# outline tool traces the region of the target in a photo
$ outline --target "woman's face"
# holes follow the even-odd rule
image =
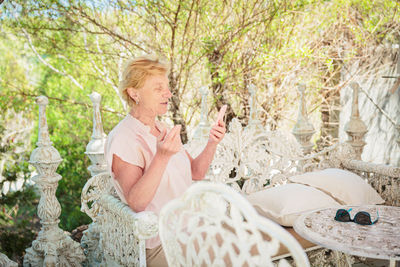
[[[143,87],[138,90],[139,104],[138,108],[140,108],[149,115],[154,116],[161,115],[166,113],[168,109],[168,102],[172,95],[169,89],[169,81],[167,75],[155,75],[147,78],[144,83]]]

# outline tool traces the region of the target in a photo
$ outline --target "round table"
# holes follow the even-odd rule
[[[366,206],[346,206],[340,207],[346,209],[353,208],[350,212],[352,219],[358,211],[365,211],[370,213],[373,222],[377,217],[377,212],[379,212],[379,219],[374,225],[360,225],[353,222],[339,222],[334,220],[338,207],[315,210],[301,216],[295,221],[294,228],[296,232],[304,238],[318,245],[334,250],[357,256],[380,259],[386,259],[390,260],[390,266],[395,266],[395,261],[400,259],[400,207],[372,205]]]

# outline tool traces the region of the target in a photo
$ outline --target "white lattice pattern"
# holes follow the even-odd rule
[[[282,176],[285,177],[296,172],[296,162],[290,158],[300,157],[301,153],[301,149],[295,140],[289,138],[278,132],[260,132],[254,127],[243,128],[238,120],[234,119],[229,126],[229,131],[219,145],[214,159],[207,177],[208,180],[228,184],[245,193],[249,193],[257,191],[267,186],[280,181]],[[272,152],[277,150],[277,154]]]
[[[101,207],[101,214],[98,218],[98,222],[101,235],[100,240],[106,266],[116,264],[124,266],[146,266],[145,247],[145,240],[157,235],[158,231],[158,217],[152,212],[145,211],[137,213],[133,212],[127,205],[123,203],[117,198],[108,194],[104,194],[99,200]]]
[[[200,182],[191,186],[181,199],[177,199],[167,204],[161,212],[160,217],[160,236],[169,266],[274,266],[271,259],[278,253],[281,242],[287,247],[296,261],[297,266],[309,266],[308,260],[302,248],[290,234],[277,224],[258,215],[250,203],[236,191],[226,185],[207,182]]]
[[[82,192],[82,211],[86,212],[93,220],[91,227],[96,229],[90,231],[86,231],[82,241],[82,246],[86,249],[86,253],[92,257],[89,262],[90,264],[104,266],[114,265],[129,266],[146,266],[145,247],[145,240],[157,235],[158,231],[158,217],[152,212],[143,212],[135,213],[117,197],[114,189],[111,183],[111,176],[107,173],[101,173],[89,179]],[[99,232],[101,236],[90,236]]]
[[[81,211],[86,213],[91,218],[93,222],[89,226],[89,227],[83,234],[81,241],[81,245],[84,249],[85,255],[87,256],[87,260],[86,264],[90,266],[94,266],[98,265],[102,262],[103,254],[102,256],[103,249],[99,246],[100,232],[98,220],[98,216],[102,215],[106,217],[106,214],[100,212],[101,208],[99,200],[102,195],[107,194],[111,194],[115,191],[110,181],[111,177],[107,172],[104,172],[99,174],[95,175],[88,180],[82,190],[81,197]]]

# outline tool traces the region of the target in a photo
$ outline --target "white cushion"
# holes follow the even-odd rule
[[[251,204],[255,207],[259,214],[268,218],[284,226],[293,226],[294,221],[303,213],[310,210],[329,207],[339,206],[340,204],[323,192],[314,188],[300,184],[287,184],[283,185],[277,186],[253,193],[247,196],[247,198]]]
[[[323,170],[305,173],[301,175],[297,175],[289,178],[290,182],[305,184],[321,190],[330,195],[340,203],[346,205],[376,204],[381,204],[385,202],[378,193],[361,177],[351,172],[344,170],[331,168]]]

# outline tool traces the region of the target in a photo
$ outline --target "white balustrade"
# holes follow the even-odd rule
[[[32,247],[26,249],[23,266],[80,266],[81,262],[85,259],[83,252],[79,244],[71,239],[63,230],[58,227],[60,212],[61,214],[61,207],[55,195],[58,185],[58,181],[63,177],[55,172],[62,159],[59,153],[52,145],[49,136],[45,111],[49,100],[44,96],[39,96],[36,101],[39,106],[39,130],[37,148],[33,150],[30,158],[30,162],[37,170],[39,174],[32,178],[39,190],[40,194],[40,199],[38,207],[38,214],[42,227],[36,239],[32,243]]]

